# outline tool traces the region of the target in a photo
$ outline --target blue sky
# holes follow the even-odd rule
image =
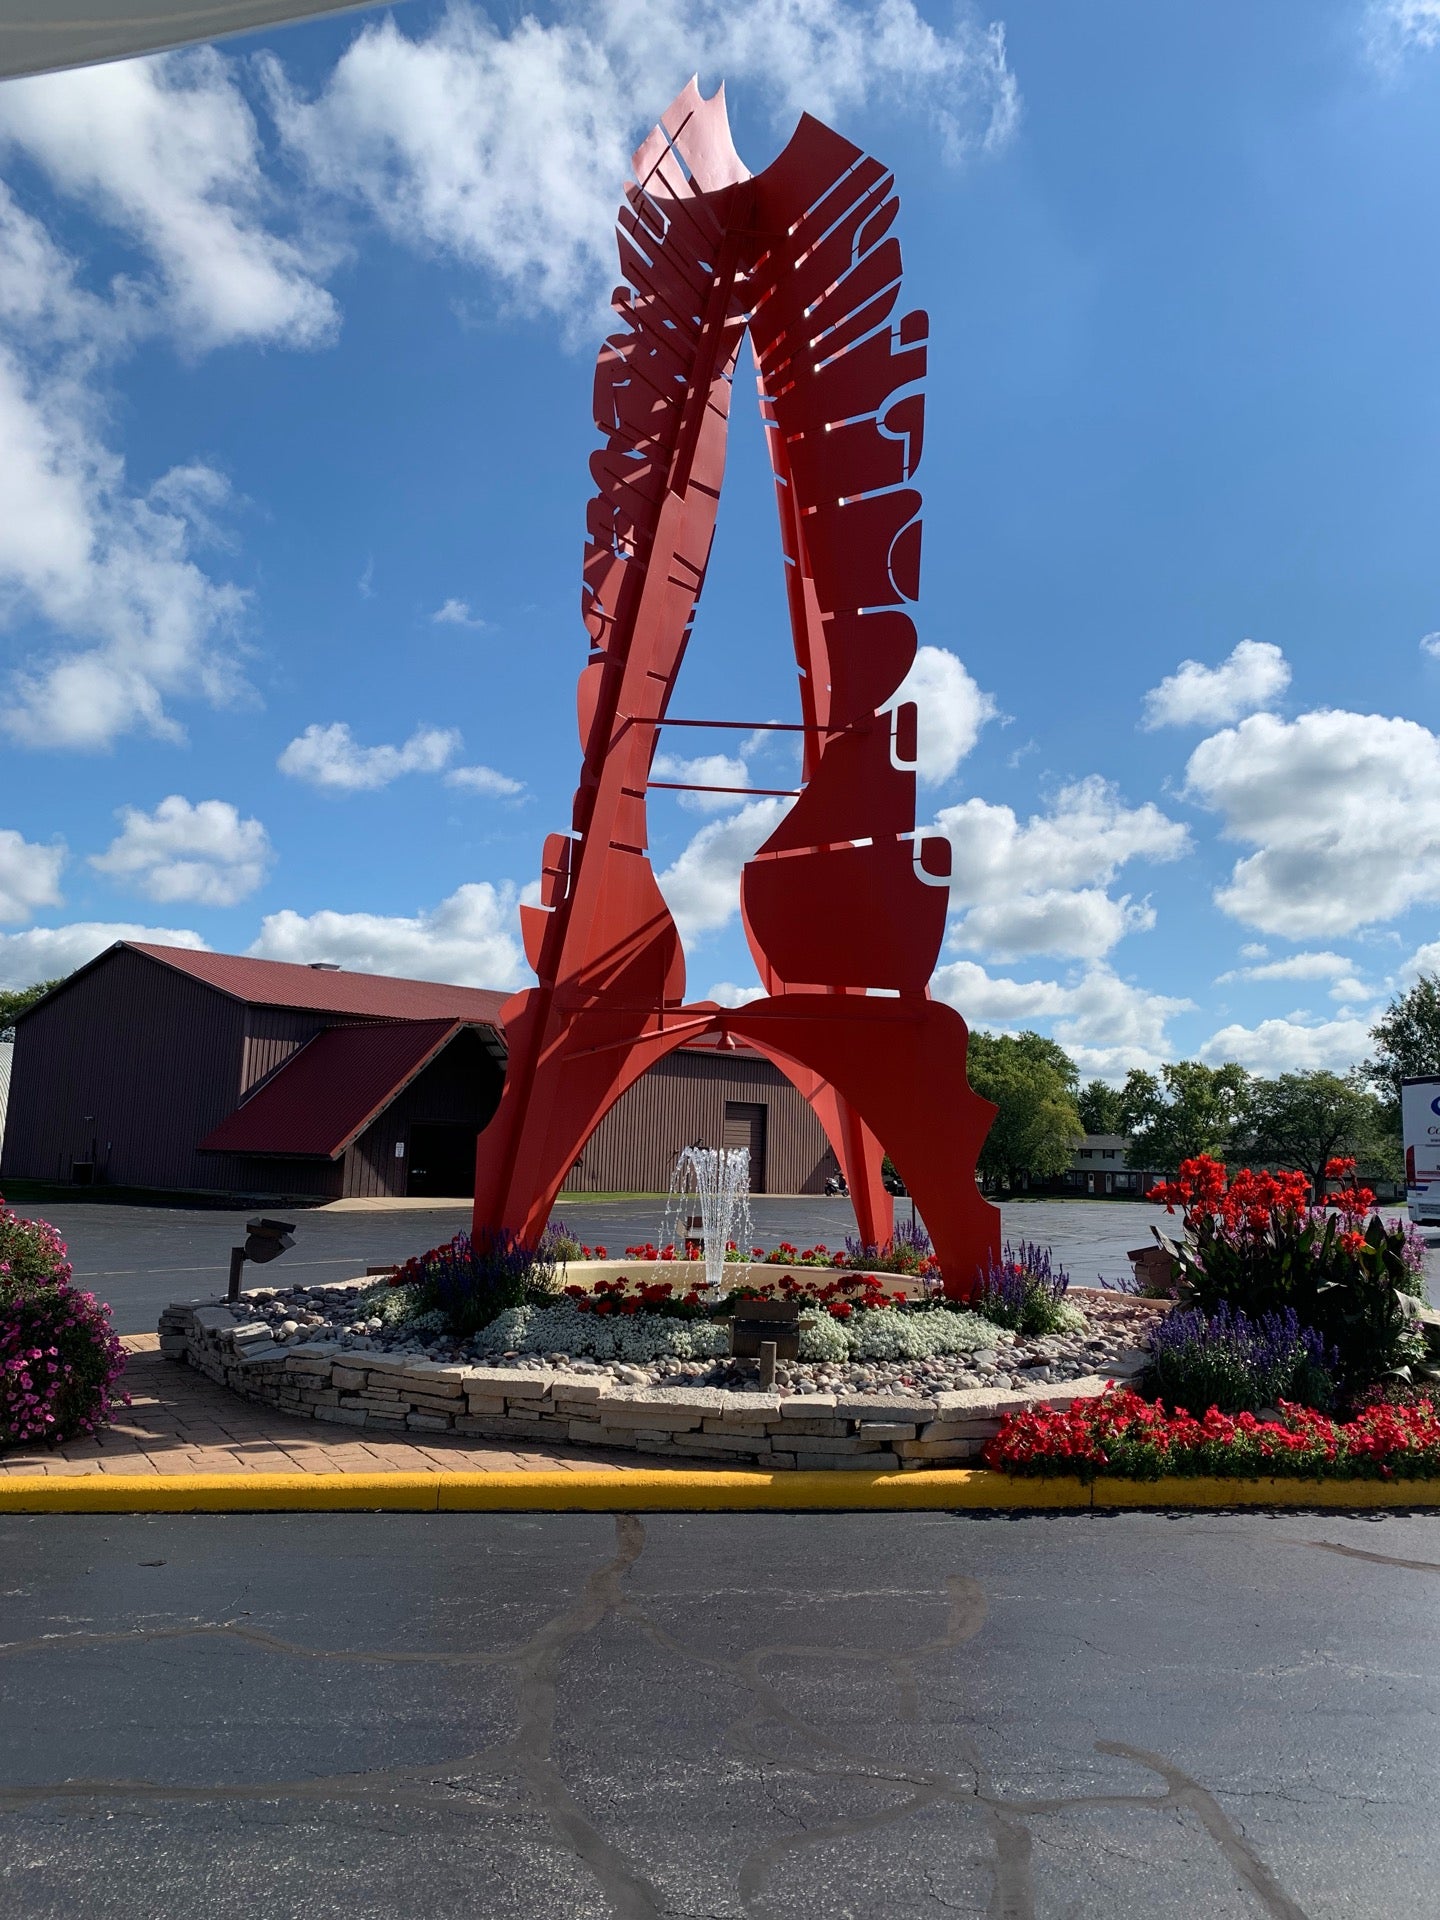
[[[740,152],[763,167],[806,105],[897,169],[909,302],[931,311],[920,673],[931,711],[920,805],[955,844],[952,928],[933,986],[977,1025],[1053,1032],[1090,1074],[1194,1055],[1269,1070],[1353,1062],[1387,993],[1440,960],[1440,388],[1434,371],[1440,288],[1440,0],[1014,4],[998,17],[900,0],[700,0],[502,13],[414,1],[189,52],[0,87],[0,985],[65,971],[124,933],[501,986],[525,984],[515,911],[548,830],[565,826],[578,762],[573,705],[593,359],[614,274],[610,225],[628,152],[694,67],[706,91],[725,79]],[[758,422],[739,406],[714,559],[676,705],[687,714],[782,720],[796,711],[772,504]],[[755,984],[736,913],[738,866],[770,826],[766,805],[702,812],[653,796],[652,856],[686,936],[691,994],[736,998]],[[786,786],[794,765],[784,741],[672,734],[673,754],[728,753],[755,786]]]

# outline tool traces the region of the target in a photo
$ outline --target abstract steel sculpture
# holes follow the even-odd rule
[[[612,301],[624,324],[602,347],[595,380],[595,419],[606,441],[593,456],[581,606],[593,649],[577,686],[583,761],[570,832],[546,838],[539,907],[520,907],[526,952],[540,983],[506,1003],[509,1070],[500,1108],[478,1140],[475,1224],[537,1235],[585,1142],[613,1102],[668,1051],[712,1033],[766,1054],[813,1104],[847,1176],[862,1238],[882,1243],[892,1231],[892,1203],[880,1173],[890,1152],[930,1230],[949,1293],[964,1296],[999,1247],[999,1214],[976,1191],[974,1167],[994,1110],[967,1085],[965,1023],[927,991],[946,921],[949,842],[915,827],[916,706],[898,692],[915,656],[921,497],[912,484],[922,445],[927,316],[895,313],[902,275],[892,175],[809,115],[769,169],[749,176],[731,142],[722,89],[706,101],[692,80],[638,152],[616,230],[624,280]],[[800,795],[741,876],[742,917],[766,996],[736,1009],[686,1001],[682,945],[647,858],[646,791],[660,731],[666,716],[706,571],[718,509],[736,356],[748,330],[775,479],[805,742]]]

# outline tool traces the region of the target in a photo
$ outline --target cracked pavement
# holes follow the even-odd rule
[[[1430,1912],[1440,1853],[1428,1736],[1436,1712],[1440,1521],[1392,1516],[457,1515],[7,1516],[0,1541],[0,1914],[146,1920],[502,1916],[634,1920],[1106,1919],[1131,1914],[1314,1920]]]

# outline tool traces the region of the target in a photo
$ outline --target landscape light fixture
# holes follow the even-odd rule
[[[247,1260],[262,1264],[277,1258],[294,1245],[295,1224],[257,1216],[246,1223],[247,1238],[244,1245],[233,1247],[231,1251],[227,1300],[233,1302],[239,1298],[242,1267]]]

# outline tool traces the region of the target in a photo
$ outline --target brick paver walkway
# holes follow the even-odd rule
[[[655,1467],[655,1460],[633,1454],[586,1448],[529,1448],[520,1452],[495,1443],[436,1439],[422,1443],[411,1438],[357,1437],[355,1429],[302,1419],[243,1399],[184,1365],[160,1356],[156,1334],[123,1337],[129,1360],[121,1383],[131,1395],[131,1407],[119,1407],[112,1425],[98,1436],[63,1446],[0,1454],[0,1475],[103,1473],[397,1472],[585,1469],[599,1465],[630,1468]]]

